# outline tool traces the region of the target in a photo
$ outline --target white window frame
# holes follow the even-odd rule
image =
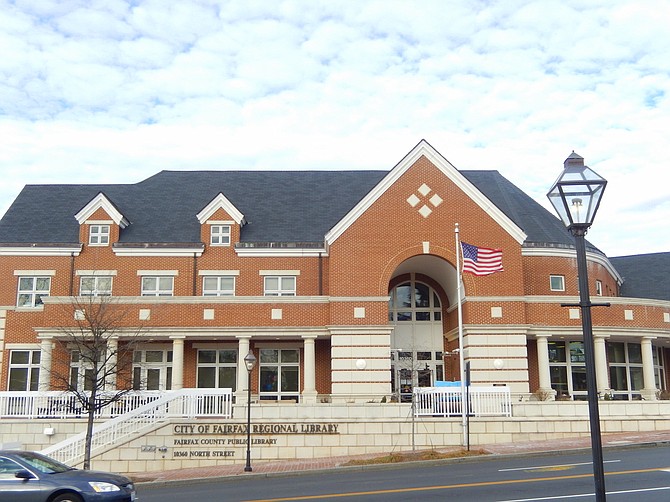
[[[264,277],[264,296],[296,296],[297,288],[297,278],[293,275],[269,275]],[[277,281],[277,285],[275,288],[267,283],[273,281]]]
[[[51,277],[40,275],[33,276],[23,275],[25,276],[18,276],[17,307],[26,308],[36,308],[41,307],[42,303],[41,298],[50,294]],[[48,284],[47,289],[37,289],[38,281],[40,280],[46,280]],[[30,288],[22,287],[22,283],[26,280],[30,280],[31,284]],[[22,295],[30,298],[29,303],[20,301]]]
[[[204,276],[203,279],[202,288],[203,296],[235,296],[236,281],[235,276],[229,275],[222,275],[220,276]],[[228,288],[222,287],[222,283],[231,280],[232,280],[232,288]],[[206,285],[215,281],[216,284],[214,289],[206,289]]]
[[[158,385],[160,389],[151,389],[164,391],[172,389],[173,350],[170,348],[158,347],[150,347],[140,348],[133,352],[133,362],[132,385],[134,390],[147,390],[148,376],[150,371],[158,370],[159,380]],[[161,361],[147,361],[147,352],[152,352],[161,353]]]
[[[111,296],[112,292],[113,276],[80,276],[80,296]],[[109,289],[104,289],[100,287],[100,283],[102,279],[109,280]],[[90,281],[93,281],[92,288],[85,288],[84,281]]]
[[[565,291],[565,276],[563,275],[550,275],[550,290],[553,291]],[[554,286],[554,280],[558,280],[562,281],[560,287],[556,288]]]
[[[7,389],[11,391],[35,391],[39,390],[39,377],[41,353],[40,349],[11,349],[9,355],[8,378],[7,385]],[[27,374],[26,379],[26,388],[21,389],[11,388],[11,384],[12,370],[26,370]],[[28,363],[17,363],[12,361],[14,353],[28,352]]]
[[[602,281],[598,280],[596,280],[595,287],[597,296],[602,296],[603,292],[602,287]]]
[[[231,225],[226,225],[219,224],[215,225],[210,225],[210,244],[213,246],[230,246],[231,242]]]
[[[264,348],[259,348],[259,360],[258,364],[259,386],[259,400],[289,400],[294,399],[297,403],[300,399],[300,358],[301,354],[300,349],[296,348],[278,346],[274,347],[269,346]],[[286,389],[286,378],[282,370],[290,370],[296,374],[298,389]],[[284,357],[284,353],[295,352],[297,355],[297,361],[287,361]],[[276,351],[278,356],[276,361],[272,360],[267,360],[265,356],[271,351]],[[270,375],[274,375],[276,379],[271,384],[262,380]]]
[[[170,275],[143,275],[141,278],[141,296],[174,296],[174,276]],[[153,287],[149,287],[148,282],[154,280],[156,285]],[[165,280],[169,280],[169,289],[165,284]]]
[[[110,237],[111,229],[109,224],[89,224],[89,246],[108,246],[110,242]]]
[[[197,388],[208,388],[200,386],[200,374],[201,370],[214,368],[215,388],[222,388],[223,382],[221,382],[221,370],[224,369],[232,370],[233,382],[232,391],[236,391],[237,378],[238,350],[235,348],[199,348],[196,359],[197,365],[196,384]],[[202,352],[215,352],[215,362],[201,362],[200,357]],[[234,362],[223,361],[221,356],[223,351],[230,353],[235,353]]]

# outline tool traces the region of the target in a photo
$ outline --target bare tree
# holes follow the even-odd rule
[[[92,296],[70,297],[68,304],[63,304],[65,315],[74,323],[61,326],[55,340],[60,354],[70,354],[72,364],[61,362],[52,373],[52,377],[57,387],[70,393],[87,420],[83,469],[90,469],[94,418],[101,410],[121,400],[125,395],[133,390],[133,369],[133,353],[139,344],[150,341],[143,336],[143,327],[137,323],[137,310],[111,296]]]

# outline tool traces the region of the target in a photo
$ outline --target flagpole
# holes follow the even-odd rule
[[[467,445],[468,430],[467,419],[466,420],[468,403],[465,402],[465,386],[464,363],[463,329],[461,299],[461,291],[462,277],[460,260],[461,248],[459,233],[459,224],[456,222],[455,227],[456,255],[457,269],[457,301],[458,323],[459,357],[459,375],[461,387],[461,411],[463,438],[463,446]]]

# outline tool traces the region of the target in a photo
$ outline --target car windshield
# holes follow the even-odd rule
[[[75,469],[57,461],[39,454],[31,452],[21,452],[19,456],[28,465],[38,471],[45,474],[50,474],[63,472]]]

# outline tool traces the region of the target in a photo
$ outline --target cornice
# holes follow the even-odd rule
[[[79,256],[82,249],[82,244],[58,246],[33,244],[35,245],[23,246],[4,246],[0,247],[0,256]]]

